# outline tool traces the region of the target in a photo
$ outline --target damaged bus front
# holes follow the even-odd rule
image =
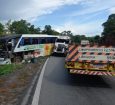
[[[0,38],[0,65],[5,64],[11,64],[12,59],[14,59],[13,52],[14,49],[17,41],[19,39],[20,35],[15,35],[17,36],[13,35],[8,35],[10,36],[5,36]]]

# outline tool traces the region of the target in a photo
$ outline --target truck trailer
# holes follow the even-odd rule
[[[107,46],[89,45],[84,46],[80,45],[69,45],[68,52],[67,56],[65,60],[65,67],[69,72],[70,73],[80,74],[91,75],[105,75],[114,76],[115,74],[115,47],[111,46]]]

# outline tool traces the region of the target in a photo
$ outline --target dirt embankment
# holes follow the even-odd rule
[[[0,105],[18,105],[19,103],[19,102],[24,95],[25,93],[25,91],[28,87],[37,71],[40,70],[41,66],[43,66],[43,65],[47,58],[45,57],[40,57],[38,60],[38,62],[34,63],[23,64],[21,68],[7,75],[3,76],[0,77]]]

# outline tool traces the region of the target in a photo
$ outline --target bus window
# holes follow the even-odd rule
[[[45,44],[46,43],[46,39],[44,38],[42,39],[41,40],[41,44]]]
[[[55,43],[56,38],[49,38],[48,41],[48,43]]]
[[[33,38],[32,40],[32,44],[38,44],[39,42],[38,38]]]
[[[38,44],[41,44],[42,43],[42,39],[40,37],[38,40]]]
[[[50,38],[46,38],[46,43],[48,43],[46,44],[51,43],[51,39]]]
[[[53,43],[53,38],[50,38],[49,41],[49,43]]]
[[[31,45],[31,41],[30,38],[24,38],[24,45]]]
[[[52,43],[55,43],[56,38],[52,38],[51,41],[52,39]]]
[[[46,39],[44,38],[39,38],[38,40],[38,44],[45,44],[46,43]]]

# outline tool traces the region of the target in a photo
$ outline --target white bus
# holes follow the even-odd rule
[[[25,58],[30,57],[34,57],[32,56],[36,57],[43,56],[47,56],[51,54],[53,50],[55,41],[56,40],[58,36],[52,35],[36,34],[23,34],[21,35],[20,36],[16,42],[14,38],[13,40],[11,37],[10,42],[6,42],[5,46],[7,47],[7,45],[11,45],[9,46],[11,47],[6,48],[9,54],[10,51],[10,54],[8,55],[14,55],[11,57],[12,56],[8,57],[12,59],[14,58],[18,58],[19,60],[19,58],[23,59],[25,56]],[[8,48],[9,48],[12,50],[8,50]],[[17,43],[14,43],[15,42]]]

